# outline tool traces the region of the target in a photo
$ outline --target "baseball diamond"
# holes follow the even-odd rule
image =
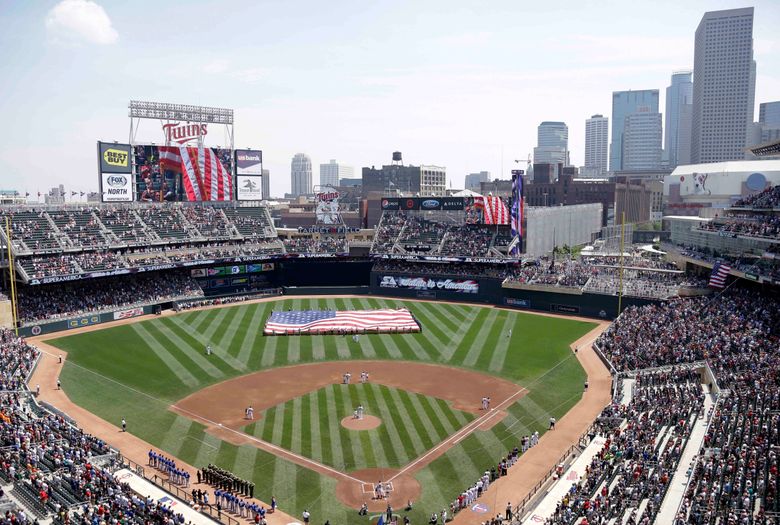
[[[329,517],[332,523],[364,523],[356,511],[364,497],[378,511],[386,505],[363,495],[362,484],[395,478],[389,501],[399,508],[410,498],[416,503],[410,514],[417,522],[425,519],[422,509],[445,508],[461,489],[464,479],[477,478],[523,436],[545,431],[549,417],[560,417],[581,398],[584,373],[569,345],[597,327],[596,323],[468,305],[360,297],[307,298],[303,297],[181,313],[48,340],[50,344],[69,355],[61,373],[63,388],[70,399],[109,422],[121,413],[127,421],[128,431],[170,455],[197,467],[212,463],[256,483],[255,495],[264,501],[277,500],[280,508],[296,516],[304,510]],[[420,334],[363,334],[357,340],[339,335],[263,337],[262,322],[274,310],[350,310],[407,307],[423,327]],[[367,413],[381,418],[381,426],[367,431],[349,430],[339,425],[360,403]],[[253,404],[254,421],[245,420],[244,407]],[[354,384],[342,385],[344,372],[351,372]],[[485,411],[480,404],[489,396],[494,406]],[[365,370],[369,371],[367,383],[356,381]]]

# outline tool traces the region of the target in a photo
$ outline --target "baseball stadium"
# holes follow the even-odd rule
[[[135,520],[289,524],[313,521],[333,524],[390,523],[522,524],[647,523],[777,523],[778,351],[777,269],[772,258],[749,258],[758,244],[769,254],[778,241],[779,185],[770,185],[735,202],[726,215],[688,231],[700,247],[682,246],[669,237],[650,250],[621,231],[618,248],[608,232],[584,249],[538,255],[526,253],[523,236],[531,234],[521,175],[514,175],[511,195],[432,198],[382,196],[376,228],[346,227],[335,202],[307,228],[281,226],[269,203],[230,199],[237,156],[213,150],[210,158],[224,166],[210,172],[225,179],[222,199],[188,202],[186,158],[204,154],[193,147],[98,143],[99,160],[120,159],[112,177],[133,182],[130,202],[2,207],[7,296],[3,303],[2,483],[11,506],[21,506],[37,519],[66,523],[135,515]],[[743,248],[741,257],[714,254],[705,243],[724,238],[722,231],[739,232],[727,241]],[[143,202],[142,194],[162,196],[166,184],[181,199]]]
[[[406,164],[400,151],[388,152],[392,163],[322,185],[311,185],[311,160],[301,152],[292,157],[292,194],[272,199],[263,158],[275,153],[234,144],[234,109],[131,99],[127,141],[89,139],[89,162],[96,160],[95,192],[88,201],[69,200],[63,186],[38,203],[0,193],[0,525],[780,525],[780,159],[778,139],[738,153],[752,159],[680,166],[641,180],[622,172],[586,179],[567,161],[534,163],[472,189],[448,189],[444,167]],[[649,122],[649,109],[625,116],[627,132]],[[302,191],[294,173],[308,169],[309,180]]]

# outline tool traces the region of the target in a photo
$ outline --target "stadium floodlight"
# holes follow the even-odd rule
[[[155,102],[131,100],[128,106],[130,118],[141,118],[176,121],[223,124],[228,125],[233,125],[234,113],[232,109]]]

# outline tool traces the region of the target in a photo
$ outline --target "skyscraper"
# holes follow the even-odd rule
[[[609,119],[600,114],[597,114],[586,120],[585,141],[585,165],[586,170],[589,175],[600,175],[606,173],[608,169],[608,148],[609,126]]]
[[[265,201],[265,199],[270,199],[270,169],[262,169],[262,197]]]
[[[291,167],[291,195],[296,196],[311,194],[313,190],[312,185],[312,165],[310,157],[303,153],[296,153],[292,160]]]
[[[467,174],[465,178],[465,188],[472,191],[479,192],[480,190],[480,182],[490,182],[490,172],[486,171],[482,171],[478,172]]]
[[[764,143],[776,140],[780,140],[780,101],[761,103],[759,107],[759,117],[760,137],[759,142]]]
[[[693,91],[692,72],[688,71],[680,71],[672,74],[670,86],[666,88],[666,94],[664,156],[670,168],[690,163],[692,104],[692,95]]]
[[[640,110],[625,117],[622,143],[623,147],[622,158],[622,170],[655,170],[661,168],[662,152],[661,144],[662,140],[662,117],[660,113],[651,111],[647,108],[640,108]]]
[[[695,33],[693,108],[691,148],[691,163],[703,163],[744,159],[749,127],[753,125],[755,93],[755,63],[753,59],[753,7],[709,12],[705,13]]]
[[[564,122],[544,121],[538,127],[538,134],[537,146],[534,150],[534,163],[547,163],[556,164],[561,163],[565,165],[569,165],[568,142],[568,127]]]
[[[640,111],[647,113],[658,113],[659,103],[659,92],[656,88],[650,90],[624,91],[613,92],[612,111],[612,134],[611,138],[609,170],[614,172],[625,169],[623,162],[623,133],[626,117]]]
[[[337,163],[335,159],[331,159],[329,163],[325,164],[320,164],[320,178],[319,185],[324,186],[329,185],[334,187],[339,185],[340,178],[352,178],[354,175],[354,171],[353,167]]]

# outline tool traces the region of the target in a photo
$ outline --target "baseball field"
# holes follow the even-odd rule
[[[197,467],[213,463],[255,483],[255,496],[267,502],[275,495],[281,508],[293,516],[308,508],[316,522],[350,524],[368,522],[355,511],[362,501],[371,502],[371,485],[379,480],[392,484],[391,501],[397,510],[410,498],[414,500],[413,523],[426,522],[430,512],[448,507],[452,499],[520,441],[522,435],[545,431],[550,416],[560,418],[580,399],[585,374],[568,346],[595,327],[594,323],[477,306],[369,298],[297,298],[194,311],[48,340],[69,354],[61,375],[63,389],[72,401],[114,425],[125,417],[129,432],[170,455]],[[389,307],[409,307],[423,328],[420,334],[361,336],[358,341],[342,336],[305,336],[263,337],[263,324],[273,309],[368,309]],[[371,421],[362,426],[349,421],[357,405],[362,405]],[[251,404],[256,412],[253,422],[244,419],[244,409]],[[481,397],[491,397],[491,411],[480,410]],[[361,385],[356,379],[363,370],[369,372],[370,382]],[[351,372],[354,384],[340,385],[344,372]],[[385,502],[370,503],[372,510],[383,510]],[[205,355],[206,345],[212,346],[212,355]]]

